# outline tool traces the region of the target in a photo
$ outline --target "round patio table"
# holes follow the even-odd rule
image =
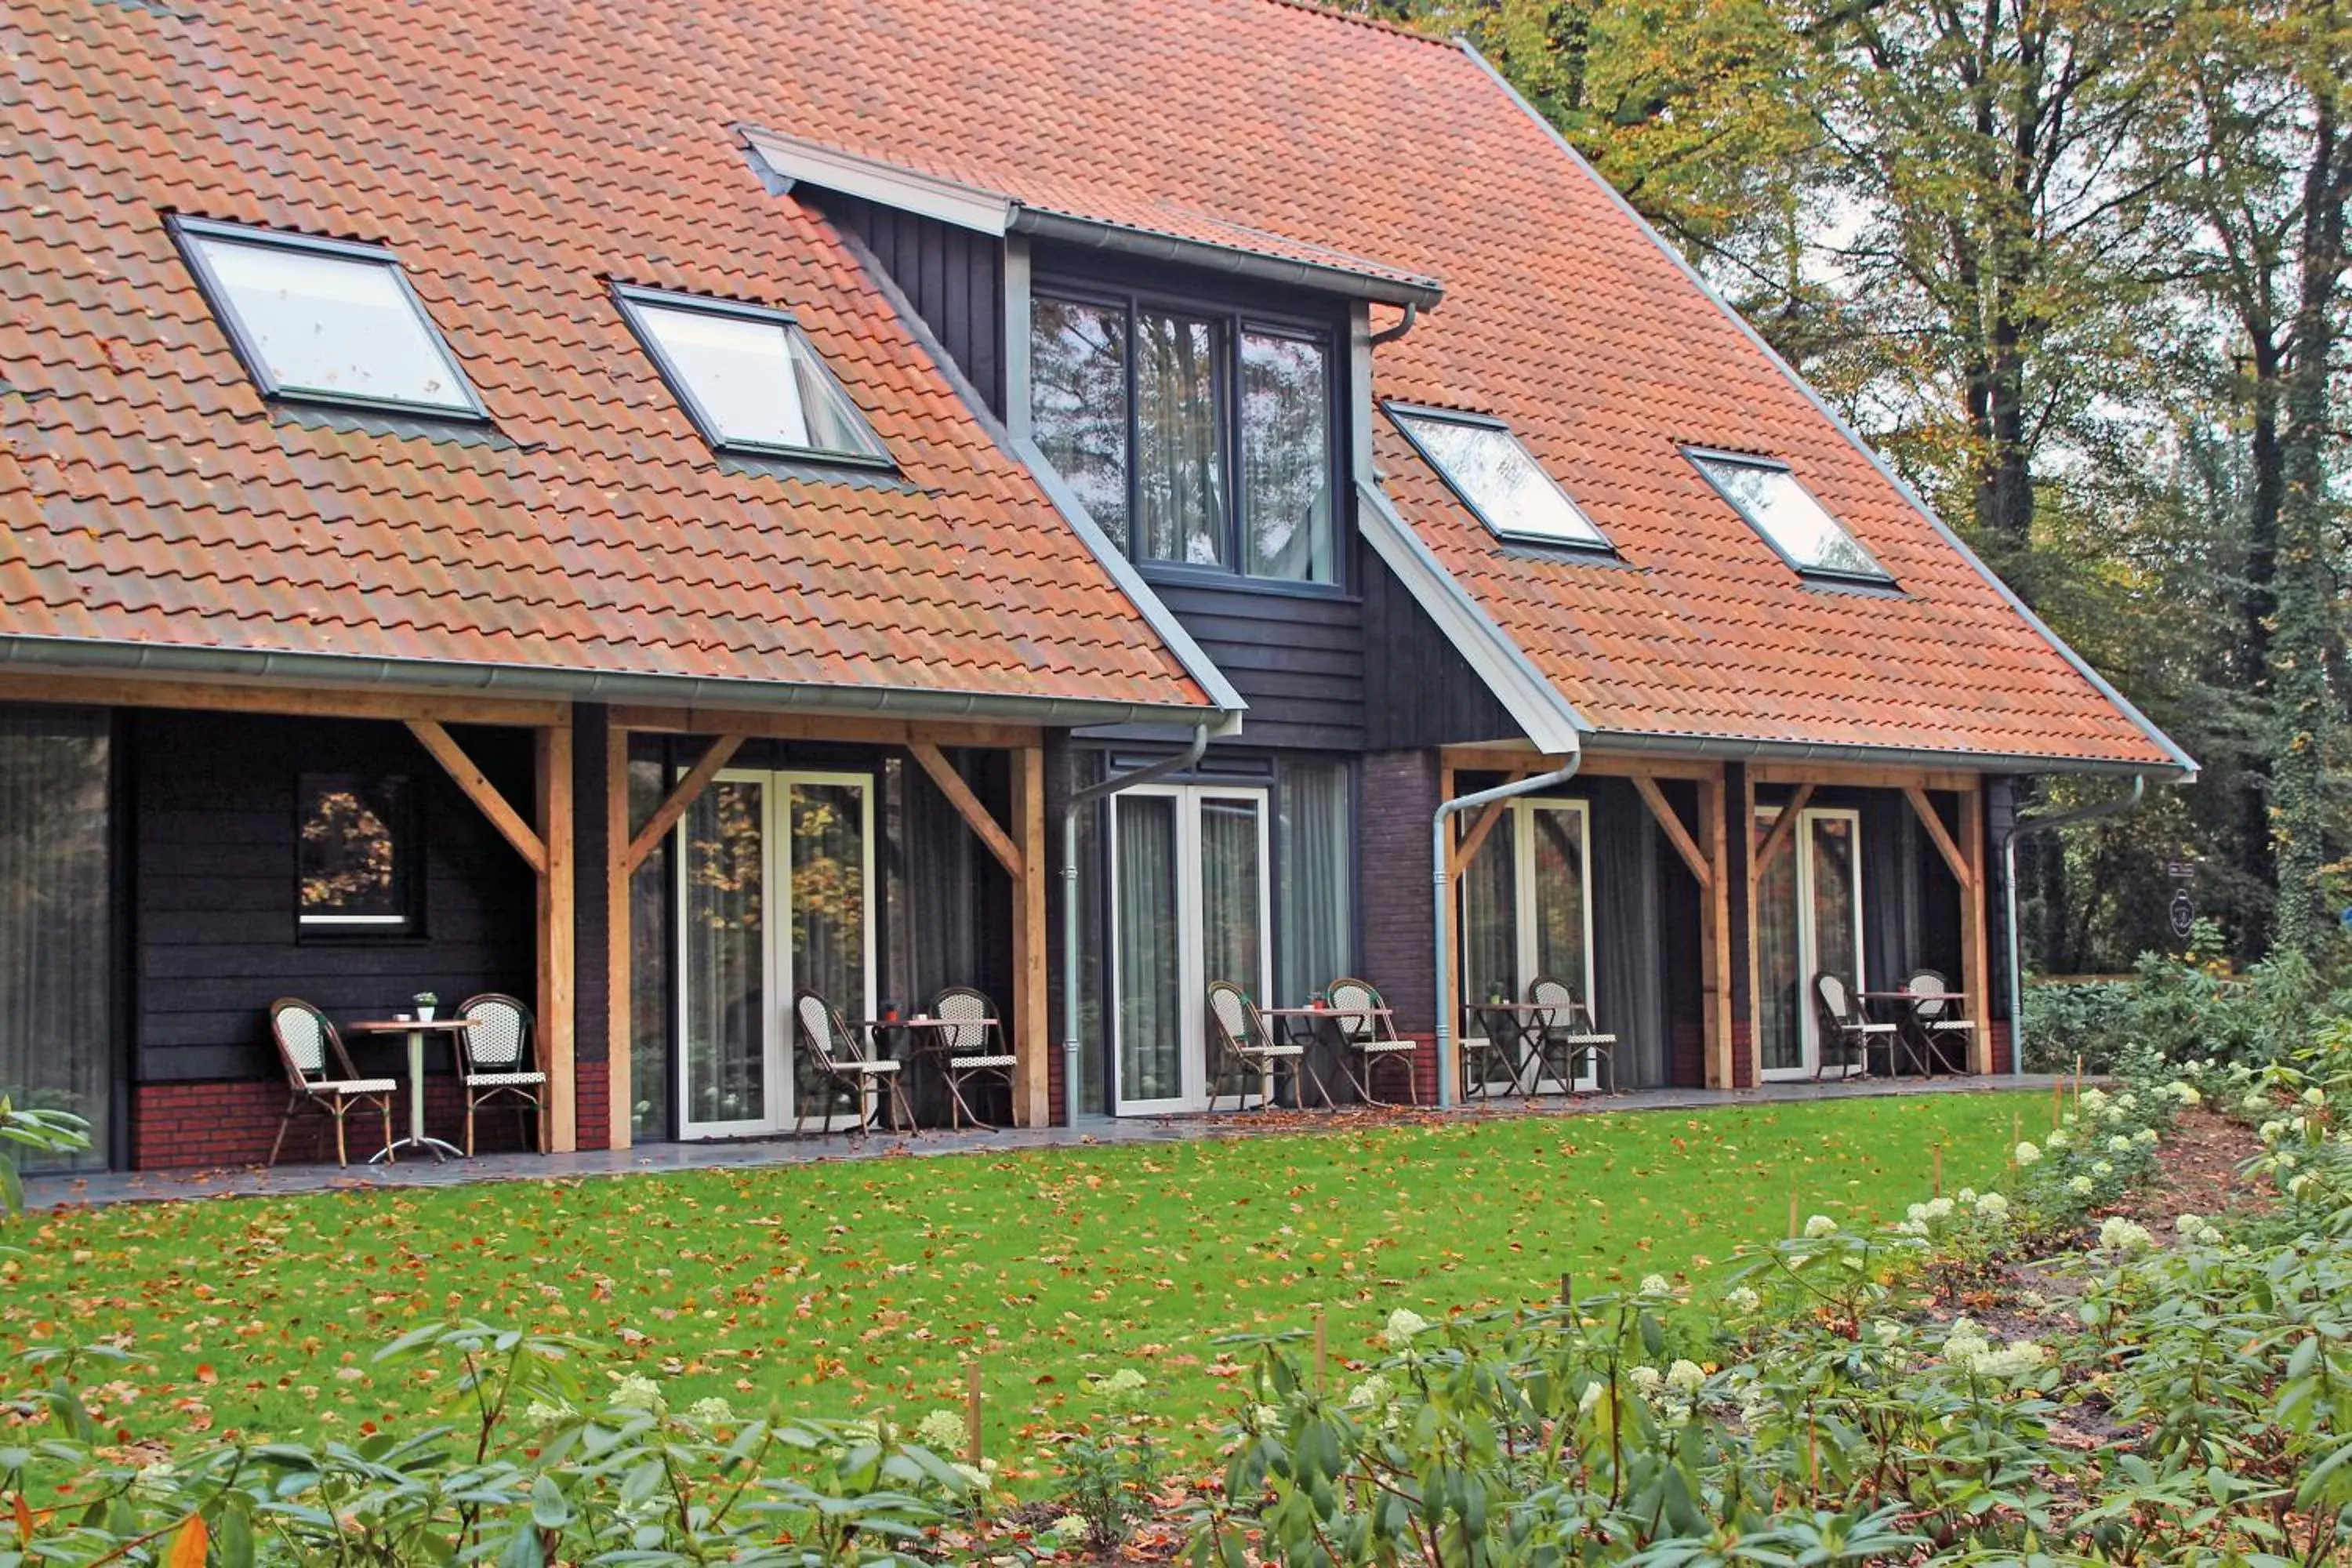
[[[443,1019],[398,1018],[359,1021],[342,1026],[341,1032],[348,1035],[403,1034],[406,1037],[410,1095],[409,1136],[396,1141],[370,1158],[370,1164],[386,1160],[403,1150],[422,1149],[432,1153],[437,1163],[452,1157],[464,1158],[463,1152],[448,1142],[427,1136],[425,1132],[425,1047],[426,1035],[446,1036],[454,1047],[457,1037],[472,1026],[469,1020],[461,1017]]]

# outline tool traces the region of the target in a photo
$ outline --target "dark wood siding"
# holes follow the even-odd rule
[[[1407,748],[1518,738],[1520,731],[1502,705],[1398,579],[1370,548],[1357,550],[1365,652],[1366,744],[1374,749]]]
[[[1351,752],[1362,749],[1365,736],[1366,658],[1361,605],[1353,598],[1164,582],[1154,584],[1155,592],[1251,706],[1244,723],[1244,742],[1251,746]]]
[[[826,217],[860,240],[912,304],[934,335],[1000,418],[1004,415],[1003,262],[1003,241],[973,231],[845,195],[828,195],[821,198]]]
[[[266,1006],[279,995],[300,995],[341,1018],[404,1009],[415,991],[432,989],[450,1006],[472,993],[494,989],[530,997],[533,985],[534,882],[529,868],[402,727],[389,723],[156,711],[131,716],[135,780],[136,1045],[138,1077],[146,1081],[273,1076],[278,1069],[267,1035]],[[425,934],[405,939],[298,938],[296,923],[296,784],[302,772],[404,773],[422,790],[418,817],[425,846]],[[530,741],[523,731],[459,730],[453,732],[511,801],[530,798]],[[399,1046],[353,1045],[362,1070],[388,1069]]]

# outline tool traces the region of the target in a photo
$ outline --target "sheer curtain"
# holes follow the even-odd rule
[[[28,1168],[102,1168],[107,1162],[111,1091],[109,739],[106,715],[66,710],[0,710],[0,1089],[27,1106],[71,1112],[89,1121],[90,1149],[68,1160],[52,1157],[26,1161]]]
[[[1208,320],[1146,310],[1137,312],[1137,476],[1141,553],[1145,558],[1205,565],[1225,565],[1226,483],[1219,436],[1227,395],[1222,383],[1219,325]]]
[[[1266,982],[1260,800],[1206,795],[1199,797],[1202,873],[1202,949],[1206,981],[1231,980],[1263,1005],[1270,1001],[1264,994]]]
[[[763,789],[756,782],[719,781],[709,786],[687,812],[687,867],[683,917],[686,926],[686,1117],[697,1124],[764,1121],[767,1116]]]
[[[673,970],[667,917],[667,890],[672,871],[670,838],[667,837],[632,877],[629,894],[632,1136],[637,1142],[659,1141],[671,1136],[670,977]],[[666,793],[664,766],[657,758],[632,758],[629,767],[630,820],[633,834],[649,819]]]
[[[1759,1035],[1757,1058],[1764,1069],[1797,1068],[1802,1065],[1801,1016],[1801,980],[1799,974],[1798,919],[1796,862],[1802,846],[1785,846],[1757,885],[1756,899]],[[1769,838],[1780,816],[1778,808],[1758,809],[1753,827],[1751,854]]]
[[[1181,990],[1177,888],[1178,801],[1174,796],[1132,794],[1115,797],[1118,941],[1118,1005],[1120,1066],[1118,1097],[1127,1101],[1170,1100],[1181,1096]]]
[[[1352,970],[1350,886],[1349,773],[1345,763],[1285,763],[1278,786],[1283,876],[1276,893],[1279,933],[1279,1002],[1296,1005]]]

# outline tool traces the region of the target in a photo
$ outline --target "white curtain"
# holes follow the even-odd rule
[[[1351,971],[1349,774],[1345,763],[1285,763],[1278,790],[1283,876],[1277,889],[1280,974],[1278,1001],[1295,1005]]]
[[[682,915],[686,929],[686,1118],[696,1124],[761,1121],[767,1116],[765,1037],[763,791],[756,782],[720,781],[710,785],[688,811],[686,884]]]
[[[1121,1100],[1134,1101],[1175,1099],[1182,1094],[1181,957],[1176,878],[1178,801],[1171,796],[1132,795],[1117,797],[1118,998]]]
[[[90,1149],[68,1162],[53,1157],[26,1162],[29,1168],[100,1167],[107,1161],[112,1079],[110,1043],[110,905],[108,728],[105,715],[60,710],[0,710],[0,1089],[25,1106],[68,1111],[89,1121]]]

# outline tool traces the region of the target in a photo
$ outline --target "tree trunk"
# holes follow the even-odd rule
[[[2240,632],[2232,665],[2239,689],[2257,705],[2267,699],[2270,679],[2279,521],[2284,489],[2280,426],[2284,363],[2275,329],[2266,323],[2250,323],[2252,384],[2249,405],[2251,479],[2240,602]],[[2271,840],[2272,766],[2268,747],[2255,746],[2244,757],[2237,800],[2239,868],[2250,887],[2270,888],[2275,876]],[[2270,935],[2262,924],[2246,920],[2239,932],[2239,959],[2251,963],[2263,956]]]

